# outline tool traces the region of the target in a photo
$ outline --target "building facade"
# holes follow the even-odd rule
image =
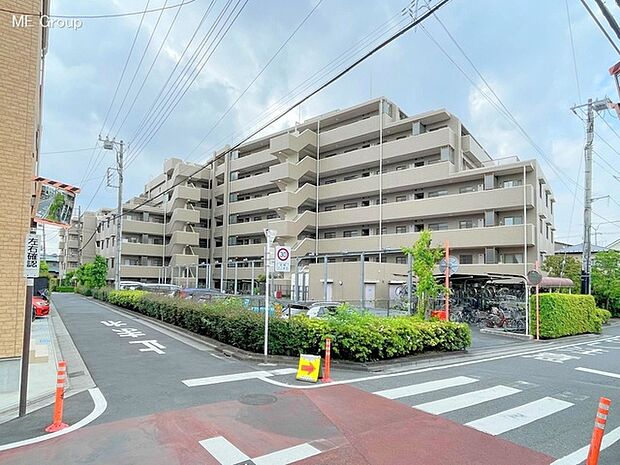
[[[3,264],[0,272],[0,361],[21,356],[26,284],[24,272],[25,239],[31,227],[31,203],[33,191],[33,177],[37,171],[40,135],[40,113],[42,89],[41,77],[44,57],[47,47],[47,34],[35,20],[29,26],[14,24],[13,14],[2,10],[0,14],[0,102],[0,164],[2,168],[2,207],[0,211],[0,228],[3,238],[0,248]],[[48,2],[39,0],[6,0],[1,4],[4,10],[42,14],[48,11]],[[0,392],[7,388],[11,389],[15,386],[3,386],[3,382],[16,382],[19,372],[19,363],[0,363]],[[3,367],[16,368],[10,373],[6,373]]]
[[[67,272],[75,270],[80,266],[93,260],[97,252],[93,235],[97,226],[97,215],[93,212],[85,212],[72,219],[69,227],[65,229],[61,229],[59,233],[59,276],[63,279]]]
[[[277,244],[291,246],[294,265],[307,274],[303,279],[310,290],[309,297],[350,299],[363,292],[376,300],[388,293],[390,285],[402,283],[408,268],[400,247],[413,244],[423,229],[432,230],[434,244],[440,246],[449,241],[451,253],[460,260],[459,273],[502,273],[524,275],[543,255],[554,253],[554,196],[536,160],[520,161],[516,156],[494,161],[456,117],[444,109],[408,116],[388,99],[380,98],[304,121],[297,126],[251,141],[217,160],[197,175],[190,175],[198,168],[175,159],[166,161],[164,173],[146,185],[144,195],[125,204],[128,210],[180,180],[184,180],[166,199],[160,198],[127,214],[123,235],[123,279],[162,280],[160,266],[178,266],[177,272],[167,270],[167,279],[184,284],[180,273],[207,280],[212,287],[249,292],[253,277],[262,273],[265,242],[264,228],[277,230]],[[98,245],[112,261],[113,221],[101,231]],[[351,262],[360,261],[362,252],[368,267],[368,288],[365,292]],[[290,287],[291,275],[277,275],[276,286]],[[209,262],[211,269],[194,266]]]

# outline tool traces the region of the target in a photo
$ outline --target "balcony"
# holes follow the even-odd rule
[[[161,223],[147,222],[143,221],[129,220],[123,220],[122,229],[124,234],[125,233],[143,234],[162,235],[163,233],[164,225]]]
[[[269,172],[260,174],[236,180],[230,182],[229,187],[229,191],[232,193],[242,193],[249,192],[254,190],[263,189],[267,187],[273,187],[271,181],[271,177]]]
[[[281,162],[288,156],[294,155],[303,151],[316,152],[317,136],[314,131],[307,129],[300,134],[288,133],[277,136],[271,139],[269,151],[274,155],[282,157]]]
[[[163,245],[157,244],[145,244],[139,243],[123,242],[121,249],[122,255],[143,256],[162,256],[163,250]]]
[[[298,207],[308,200],[316,202],[316,186],[309,184],[305,184],[300,188],[293,192],[286,191],[273,193],[268,196],[268,207],[273,210],[280,209],[294,209]]]
[[[299,234],[307,228],[311,227],[314,229],[316,222],[316,214],[310,211],[306,211],[301,214],[297,215],[294,220],[271,220],[269,223],[269,228],[277,230],[277,237],[287,238],[292,237],[297,238]]]
[[[198,259],[199,259],[198,255],[176,254],[171,254],[170,265],[173,266],[177,266],[194,265],[194,266],[198,263]]]
[[[171,217],[167,224],[167,233],[171,233],[173,229],[177,229],[184,226],[186,224],[195,224],[200,222],[200,212],[197,210],[188,209],[184,208],[178,208],[173,211]]]
[[[230,161],[230,167],[231,171],[236,171],[245,169],[250,168],[254,169],[266,167],[277,162],[274,157],[268,149],[258,152],[239,158]]]
[[[170,245],[174,246],[175,245],[180,245],[184,246],[188,245],[193,246],[197,246],[199,243],[199,235],[197,232],[185,231],[174,231],[170,240]]]
[[[481,162],[484,162],[490,160],[490,156],[486,152],[471,135],[467,135],[461,137],[462,149],[466,155],[470,155]]]
[[[264,256],[265,243],[260,244],[236,245],[228,247],[228,257],[235,257]]]
[[[172,208],[184,208],[187,202],[188,201],[199,202],[201,199],[201,189],[196,187],[184,186],[180,185],[174,188],[171,200],[168,204],[167,209],[169,210]]]
[[[135,280],[143,278],[158,279],[161,275],[162,267],[156,266],[125,265],[121,265],[121,280]]]
[[[316,176],[316,166],[317,162],[315,158],[309,156],[296,163],[285,162],[270,167],[269,178],[271,182],[275,182],[280,181],[289,182],[301,179],[304,176],[309,173],[314,177]]]
[[[229,235],[234,236],[238,235],[263,234],[263,229],[271,225],[274,220],[263,220],[259,221],[255,221],[240,223],[229,224]]]
[[[415,157],[419,157],[439,153],[441,147],[446,146],[455,147],[456,134],[449,128],[443,128],[438,130],[389,142],[383,143],[383,159],[386,164],[406,159],[410,160]],[[369,167],[378,167],[379,155],[379,144],[337,155],[321,160],[321,176],[329,175],[348,170],[353,166],[360,168]]]
[[[268,198],[275,194],[271,194],[268,196],[266,196],[255,198],[239,201],[229,203],[229,213],[231,214],[250,213],[254,212],[265,211],[269,209],[269,203]]]

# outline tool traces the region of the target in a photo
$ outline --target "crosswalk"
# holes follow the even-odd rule
[[[527,402],[523,398],[523,389],[517,388],[531,384],[523,381],[515,383],[517,387],[508,386],[501,384],[488,387],[483,387],[480,379],[466,376],[457,376],[402,386],[394,388],[375,391],[374,394],[390,399],[399,399],[418,409],[432,414],[441,415],[477,406],[483,406],[486,414],[495,407],[494,413],[485,415],[463,424],[469,427],[496,436],[521,428],[570,408],[575,404],[564,399],[546,396]],[[425,394],[436,394],[438,398],[430,401],[419,403],[415,402],[416,397]],[[506,398],[517,399],[520,403],[516,406],[509,408],[504,407]],[[466,392],[454,395],[449,392],[458,387],[465,387],[471,389]]]

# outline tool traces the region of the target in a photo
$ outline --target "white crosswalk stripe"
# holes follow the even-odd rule
[[[490,387],[490,388],[478,390],[417,405],[414,407],[432,414],[441,414],[461,409],[480,404],[504,397],[522,392],[521,390],[501,385]]]
[[[460,386],[472,383],[478,382],[478,379],[462,376],[458,376],[458,377],[443,379],[405,386],[375,392],[374,394],[390,399],[397,399],[435,391],[452,387]]]
[[[575,404],[550,397],[545,397],[535,401],[479,419],[466,423],[466,425],[486,433],[493,435],[498,435],[526,425],[533,422],[573,406]]]

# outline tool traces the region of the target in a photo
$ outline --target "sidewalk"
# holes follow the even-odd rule
[[[30,405],[52,395],[55,390],[57,363],[58,356],[55,341],[55,335],[51,321],[51,317],[38,318],[32,323],[30,361],[29,362],[28,403]],[[17,415],[19,396],[20,359],[16,359],[1,363],[6,364],[2,374],[8,378],[0,391],[0,422],[6,421]]]

